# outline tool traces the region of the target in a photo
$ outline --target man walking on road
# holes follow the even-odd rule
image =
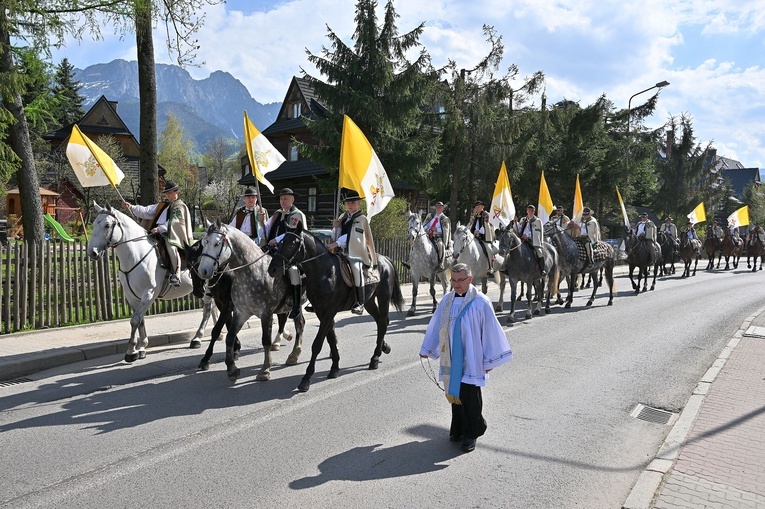
[[[494,313],[491,300],[483,294],[478,292],[472,284],[473,279],[469,266],[459,262],[452,267],[452,291],[441,300],[428,325],[420,352],[422,358],[440,359],[439,379],[443,381],[447,400],[451,403],[452,415],[450,430],[450,441],[462,441],[462,450],[469,453],[475,449],[476,439],[485,433],[487,425],[482,415],[482,399],[481,390],[488,378],[488,372],[512,359],[512,353],[506,336]]]

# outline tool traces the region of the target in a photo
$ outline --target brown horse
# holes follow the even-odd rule
[[[719,253],[717,267],[718,269],[721,259],[721,252],[720,254],[721,241],[714,233],[712,224],[708,224],[706,227],[706,237],[704,241],[703,247],[708,257],[708,264],[705,270],[710,270],[714,269],[714,255]]]
[[[752,272],[757,272],[757,259],[760,258],[760,266],[759,270],[762,270],[763,258],[763,254],[765,254],[765,243],[763,243],[762,236],[765,236],[765,232],[759,227],[759,231],[754,230],[750,233],[750,237],[746,244],[747,264],[747,268],[752,268]],[[750,263],[750,257],[752,256],[754,268]]]
[[[738,266],[738,262],[743,252],[743,241],[740,239],[734,239],[727,228],[726,229],[721,244],[721,256],[725,258],[726,263],[725,270],[729,270],[729,259],[732,258],[732,265],[735,270]]]
[[[681,231],[679,239],[680,241],[680,245],[678,249],[678,253],[681,259],[684,263],[684,270],[681,277],[695,276],[698,262],[701,252],[701,244],[699,240],[695,239],[689,239],[687,231]],[[693,261],[693,272],[691,275],[691,264]]]

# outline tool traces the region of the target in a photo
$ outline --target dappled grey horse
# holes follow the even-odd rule
[[[226,266],[226,270],[234,275],[231,290],[234,307],[231,327],[227,326],[226,347],[226,356],[227,374],[230,380],[236,380],[240,373],[235,361],[235,344],[237,335],[246,321],[252,316],[256,316],[260,319],[262,331],[261,339],[264,350],[264,364],[257,376],[257,380],[269,380],[272,366],[271,337],[274,314],[289,313],[292,308],[292,291],[283,277],[271,277],[268,272],[268,266],[271,260],[248,236],[236,228],[217,222],[210,226],[202,242],[202,252],[197,270],[200,277],[210,280],[220,267]],[[286,364],[295,364],[301,352],[305,320],[301,311],[294,320],[295,332],[295,344]]]
[[[533,314],[539,314],[546,296],[545,313],[550,313],[550,299],[553,292],[557,289],[559,273],[557,253],[552,245],[546,242],[543,243],[544,259],[544,265],[547,275],[543,276],[540,271],[535,250],[530,244],[521,240],[512,227],[501,229],[499,233],[499,253],[503,258],[504,262],[500,269],[503,275],[500,285],[500,295],[498,309],[502,309],[505,279],[509,280],[511,288],[511,306],[510,313],[507,318],[508,323],[515,322],[516,285],[519,281],[525,283],[526,287],[527,305],[526,319],[532,318],[532,305],[531,301],[532,289],[536,292],[537,304]]]
[[[419,281],[421,277],[428,280],[432,299],[432,306],[431,313],[435,312],[437,305],[435,284],[436,278],[440,279],[444,296],[448,290],[447,280],[452,276],[450,268],[452,261],[451,252],[447,251],[444,258],[444,264],[445,270],[438,272],[438,257],[435,247],[424,230],[419,214],[409,212],[408,221],[408,239],[411,243],[409,258],[408,262],[410,267],[412,282],[412,304],[406,315],[411,316],[415,315]],[[444,239],[445,245],[448,240]]]
[[[171,286],[168,281],[169,271],[161,265],[158,250],[157,241],[152,237],[135,221],[108,204],[103,208],[94,202],[94,209],[97,214],[93,222],[93,231],[87,244],[87,255],[93,260],[101,259],[109,248],[113,248],[119,261],[119,275],[122,291],[133,312],[130,320],[131,330],[128,347],[124,359],[129,362],[145,358],[148,341],[144,319],[145,314],[156,299],[169,300],[185,296],[192,291],[192,284],[188,270],[183,270],[180,275],[181,286]],[[204,298],[203,318],[199,328],[191,343],[190,348],[198,348],[202,345],[200,339],[212,312],[212,298]]]
[[[602,279],[599,275],[599,271],[604,270],[609,290],[609,300],[607,305],[613,305],[613,300],[615,283],[613,277],[615,261],[613,249],[608,243],[602,243],[605,250],[605,258],[597,261],[590,265],[587,259],[580,255],[578,241],[573,238],[556,225],[548,222],[545,226],[545,233],[558,253],[558,265],[561,279],[567,279],[568,293],[565,303],[565,308],[570,308],[573,301],[573,294],[575,290],[576,279],[579,274],[590,276],[593,284],[592,294],[585,305],[592,306],[597,291],[602,283]],[[562,303],[559,296],[557,303]]]
[[[469,231],[468,227],[458,223],[453,236],[453,255],[454,261],[467,264],[470,268],[474,278],[481,281],[482,292],[486,294],[488,290],[488,282],[487,272],[492,264],[492,260],[488,260],[479,243],[480,241]],[[498,245],[494,241],[489,252],[492,256],[496,257],[498,250]],[[493,263],[494,269],[498,268],[497,264]]]

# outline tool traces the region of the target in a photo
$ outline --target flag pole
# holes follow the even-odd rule
[[[117,193],[122,202],[127,203],[126,201],[119,190],[116,186],[113,186],[113,188]],[[138,219],[133,212],[131,208],[127,209],[129,213],[133,218],[135,220],[138,222]]]

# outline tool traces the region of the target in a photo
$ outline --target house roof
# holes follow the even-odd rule
[[[55,192],[41,187],[39,189],[39,194],[42,196],[60,196],[60,193]],[[7,195],[12,195],[10,194],[16,195],[20,194],[19,188],[12,188],[7,191]]]
[[[734,169],[722,169],[722,177],[730,180],[736,197],[738,198],[742,198],[744,188],[752,182],[761,183],[759,171],[759,168],[738,168]]]
[[[305,131],[306,127],[304,118],[314,118],[326,116],[327,110],[318,98],[314,88],[310,80],[293,76],[292,80],[285,95],[277,120],[264,130],[263,134],[267,136],[282,133],[292,133]],[[290,116],[290,105],[294,103],[296,99],[299,99],[302,105],[301,110],[301,117],[295,118]]]

